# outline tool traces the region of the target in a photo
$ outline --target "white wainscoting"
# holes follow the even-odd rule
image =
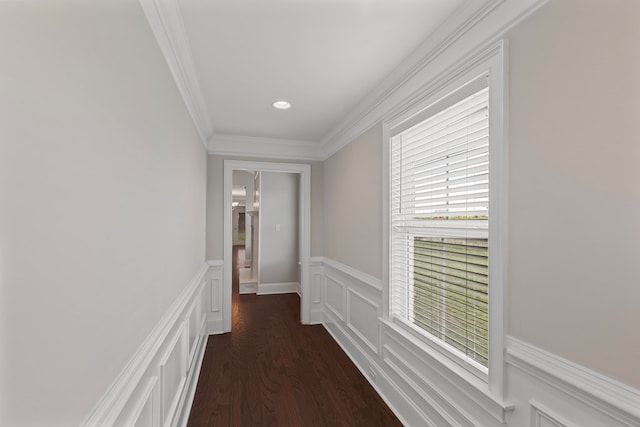
[[[147,427],[170,426],[185,426],[190,412],[207,340],[206,287],[209,265],[204,265],[193,280],[176,300],[84,422],[82,426],[143,426]]]
[[[207,274],[207,294],[209,298],[207,317],[207,329],[209,334],[220,334],[224,332],[224,301],[223,260],[211,260],[207,262],[209,268]]]
[[[324,259],[321,257],[312,257],[310,269],[311,270],[310,293],[311,293],[310,298],[310,324],[320,324],[323,320],[323,300],[324,276],[325,278],[324,269]]]
[[[482,384],[475,384],[453,373],[450,364],[424,352],[413,337],[381,318],[383,281],[329,259],[315,258],[312,267],[312,282],[323,288],[320,296],[324,326],[406,426],[446,426],[587,427],[593,426],[622,427],[640,426],[640,390],[632,388],[511,337],[507,338],[507,401],[502,401],[483,389]]]

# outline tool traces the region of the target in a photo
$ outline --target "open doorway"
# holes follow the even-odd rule
[[[300,319],[303,324],[310,324],[310,300],[308,291],[310,278],[310,165],[296,164],[226,160],[224,164],[224,247],[223,326],[225,332],[231,331],[232,299],[232,263],[234,250],[242,248],[244,252],[245,281],[244,293],[250,293],[254,284],[256,293],[277,293],[297,291],[300,295]],[[295,206],[287,209],[284,188],[295,188]],[[262,184],[266,192],[274,194],[274,199],[265,204],[264,219],[260,213],[260,205],[265,202],[260,190]],[[270,213],[265,209],[277,207],[277,214]],[[244,216],[244,235],[241,231],[241,216]],[[247,244],[252,248],[247,260]],[[289,264],[280,264],[285,257]],[[291,224],[295,224],[297,229],[291,230]],[[288,219],[293,214],[295,221]],[[270,235],[274,240],[268,241]]]
[[[259,173],[251,170],[232,170],[232,201],[231,205],[232,213],[232,237],[233,253],[236,258],[233,267],[239,269],[240,294],[245,293],[255,292],[257,281],[257,232],[257,204],[255,203],[257,192],[256,178]]]

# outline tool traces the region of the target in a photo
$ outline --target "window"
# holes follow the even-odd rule
[[[489,217],[490,213],[489,174],[489,98],[488,75],[482,75],[437,102],[422,112],[391,130],[390,155],[390,314],[392,318],[425,338],[429,342],[473,372],[487,374],[489,365]]]

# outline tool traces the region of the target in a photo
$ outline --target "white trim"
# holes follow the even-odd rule
[[[324,301],[324,307],[330,311],[338,320],[343,321],[345,320],[346,306],[346,290],[347,286],[341,281],[333,276],[329,274],[325,274],[325,294],[323,299]],[[329,286],[327,284],[329,281],[341,288],[340,289],[340,299],[342,307],[340,311],[338,311],[338,307],[334,307],[330,304],[327,296],[329,292],[328,290]]]
[[[382,201],[387,204],[383,207],[386,221],[383,225],[383,242],[384,254],[387,258],[383,260],[385,283],[390,283],[391,262],[390,257],[390,240],[391,236],[389,187],[390,177],[390,138],[393,129],[443,98],[483,73],[489,73],[489,90],[490,116],[489,131],[491,136],[490,147],[490,224],[489,249],[492,260],[489,266],[490,285],[489,314],[489,369],[487,388],[499,400],[504,400],[506,396],[506,381],[504,355],[506,326],[507,322],[506,291],[508,274],[507,269],[508,261],[507,238],[508,226],[507,183],[508,179],[507,132],[506,66],[505,44],[501,41],[462,59],[449,67],[404,104],[398,105],[382,125],[387,138],[383,142],[383,180],[387,193]],[[391,291],[384,288],[383,297],[388,305]],[[390,319],[389,307],[385,305],[384,312],[385,319]],[[425,339],[424,349],[428,352],[434,351]],[[457,360],[452,354],[452,359]]]
[[[196,351],[196,358],[188,372],[186,383],[183,394],[181,405],[180,415],[176,424],[181,427],[186,427],[192,407],[193,402],[204,357],[207,346],[208,336],[205,332],[206,323],[203,321],[198,341],[198,348]]]
[[[419,92],[423,82],[431,80],[454,55],[458,57],[493,43],[503,37],[506,32],[549,0],[487,0],[467,2],[429,37],[386,78],[340,123],[321,141],[295,141],[234,135],[214,134],[211,117],[202,96],[178,2],[174,0],[139,0],[142,6],[151,28],[165,57],[189,112],[209,153],[231,156],[247,156],[280,159],[313,160],[325,160],[345,146],[373,125],[387,118],[388,112],[412,94]]]
[[[531,427],[541,427],[548,426],[550,422],[554,423],[557,427],[574,427],[574,425],[568,422],[555,414],[543,405],[534,400],[530,401],[530,423]],[[542,421],[544,418],[547,422],[543,425]]]
[[[300,237],[300,248],[299,252],[301,273],[300,274],[302,296],[301,301],[301,323],[306,324],[310,323],[311,302],[309,292],[311,279],[310,270],[311,215],[311,166],[307,164],[279,163],[236,160],[224,160],[223,191],[223,258],[224,262],[223,273],[223,332],[231,332],[231,321],[232,253],[231,195],[233,175],[233,170],[248,170],[264,172],[283,172],[300,174],[299,203],[300,221],[299,225]]]
[[[640,426],[640,391],[568,360],[510,336],[507,340],[507,363],[525,372],[539,380],[565,392],[576,399],[629,426]]]
[[[378,394],[389,407],[403,425],[418,425],[436,427],[438,426],[427,417],[421,409],[412,402],[406,395],[384,372],[380,367],[360,346],[337,322],[326,321],[322,324],[327,331],[358,369],[365,377]],[[372,381],[370,373],[366,370],[364,365],[368,365],[376,374],[376,378]]]
[[[324,263],[325,265],[340,271],[346,274],[368,286],[378,291],[382,291],[383,287],[383,283],[382,280],[341,263],[328,258],[324,258]]]
[[[470,52],[482,50],[487,46],[493,45],[505,35],[507,31],[520,22],[549,0],[520,0],[516,1],[494,0],[485,0],[481,2],[469,2],[406,59],[339,125],[323,140],[325,158],[330,157],[375,124],[389,119],[389,115],[398,105],[405,104],[409,98],[422,91],[424,83],[431,81],[442,72],[446,65],[455,62],[457,58],[467,56]]]
[[[294,293],[298,293],[298,288],[300,284],[296,282],[284,282],[282,283],[258,283],[256,291],[257,295],[268,295],[277,294]]]
[[[224,299],[223,295],[224,289],[224,264],[223,260],[208,260],[207,265],[209,266],[207,275],[208,303],[205,309],[206,313],[207,331],[208,334],[219,334],[224,333],[223,314],[223,303]]]
[[[405,355],[411,355],[415,360],[419,360],[431,370],[439,375],[441,384],[446,384],[447,388],[457,390],[460,396],[464,396],[477,405],[499,422],[504,423],[508,413],[515,409],[513,402],[506,401],[489,392],[485,383],[446,356],[438,352],[424,352],[424,344],[413,335],[391,322],[381,319],[381,323],[383,327],[385,354],[388,353],[387,348],[401,348]],[[452,398],[443,393],[441,397]]]
[[[349,325],[351,319],[356,313],[351,312],[348,301],[343,303],[343,315],[330,305],[325,293],[323,304],[325,327],[337,327],[350,343],[349,348],[356,348],[359,354],[348,354],[351,358],[361,359],[363,354],[376,360],[376,369],[387,376],[393,385],[384,392],[394,396],[403,395],[409,402],[395,402],[396,410],[410,417],[414,415],[417,407],[421,421],[415,425],[424,425],[427,419],[435,420],[439,418],[440,423],[434,421],[435,425],[443,425],[445,419],[456,419],[459,425],[470,425],[469,420],[479,420],[489,416],[496,422],[505,423],[509,414],[516,406],[512,403],[499,398],[489,391],[486,382],[479,379],[445,356],[440,354],[423,353],[423,343],[396,325],[381,318],[382,309],[378,311],[378,345],[381,350],[374,351],[375,343],[370,343]],[[325,259],[325,283],[334,282],[340,287],[339,296],[344,302],[347,294],[359,293],[368,300],[372,306],[377,305],[376,301],[382,301],[382,293],[376,292],[372,286],[361,281],[363,274],[352,274],[354,269],[340,270],[335,262],[330,267]],[[390,362],[393,355],[399,356],[393,360],[403,360],[402,366]],[[422,407],[431,401],[440,402],[430,408]],[[418,381],[415,373],[421,375],[422,380]],[[338,342],[342,347],[345,342]]]
[[[185,324],[183,321],[178,330],[170,341],[170,343],[161,357],[159,364],[160,375],[161,413],[162,424],[166,427],[171,426],[178,412],[180,402],[180,398],[184,389],[186,382],[186,359],[184,338],[185,334]],[[166,364],[175,351],[179,351],[180,372],[181,378],[177,388],[174,392],[173,398],[172,396],[164,394],[168,391],[165,389],[167,372],[166,371]],[[168,408],[165,408],[165,397],[171,397],[171,403]],[[179,343],[183,344],[178,347]]]
[[[188,369],[195,360],[195,356],[199,342],[198,341],[199,335],[201,331],[199,328],[201,319],[195,318],[196,325],[196,329],[197,333],[193,344],[190,348],[191,322],[194,321],[191,317],[198,313],[197,312],[196,308],[200,301],[194,301],[191,306],[184,318],[184,322],[186,323],[186,333],[187,355],[187,367]]]
[[[385,347],[385,355],[384,359],[385,365],[389,366],[392,370],[407,386],[411,390],[417,394],[446,421],[448,425],[460,425],[452,414],[457,415],[467,426],[473,426],[474,424],[471,417],[467,414],[465,409],[460,407],[456,402],[445,398],[445,395],[433,381],[425,376],[416,369],[396,351],[389,347]],[[424,390],[428,393],[420,392]],[[443,404],[439,403],[439,399]]]
[[[239,294],[243,295],[246,294],[255,294],[257,291],[257,286],[258,286],[256,282],[249,282],[245,283],[239,283]]]
[[[325,146],[325,155],[328,157],[341,149],[374,124],[383,120],[385,114],[378,111],[388,111],[388,108],[381,108],[404,86],[411,83],[412,79],[448,47],[470,30],[473,26],[505,0],[481,0],[483,1],[468,2],[458,10],[428,38],[388,76],[359,105],[322,141]]]
[[[317,161],[324,160],[322,150],[322,146],[319,142],[286,140],[235,135],[226,135],[216,134],[209,141],[207,145],[207,150],[209,154],[230,156],[251,157],[258,157],[270,159],[287,159]]]
[[[139,0],[154,35],[169,67],[182,98],[206,149],[208,140],[213,134],[213,128],[208,110],[205,103],[195,69],[188,39],[184,26],[179,6],[176,0]]]
[[[509,391],[509,400],[501,399],[487,389],[487,384],[463,369],[445,356],[423,352],[416,339],[394,324],[379,318],[380,350],[377,355],[370,350],[370,345],[347,324],[357,312],[351,312],[348,303],[343,306],[344,317],[327,304],[326,294],[323,303],[323,325],[405,425],[447,425],[466,426],[485,425],[536,426],[530,422],[554,423],[565,427],[600,425],[627,427],[640,426],[640,391],[569,361],[511,337],[506,337]],[[382,297],[351,274],[326,265],[313,264],[325,277],[337,283],[336,296],[344,302],[344,295],[358,290],[374,304]]]
[[[377,356],[380,352],[380,325],[377,319],[380,317],[381,313],[379,304],[356,290],[355,290],[350,287],[346,287],[346,311],[345,322],[348,329],[354,334]],[[373,341],[357,328],[352,321],[352,309],[351,305],[353,296],[357,298],[374,309],[376,314],[376,318],[375,322],[376,326],[376,336]]]
[[[146,384],[143,388],[130,416],[125,425],[135,425],[140,418],[143,410],[147,403],[147,402],[151,401],[152,409],[152,425],[154,426],[159,425],[158,414],[155,406],[157,406],[157,401],[154,401],[154,395],[157,391],[158,377],[154,376],[147,380]]]
[[[184,314],[192,301],[203,297],[204,278],[209,266],[204,265],[168,310],[134,355],[87,417],[80,425],[85,426],[94,426],[113,425],[121,415],[122,410],[135,395],[139,385],[148,371],[155,366],[158,353],[166,348],[167,338],[171,332],[176,330],[176,325],[182,323]]]

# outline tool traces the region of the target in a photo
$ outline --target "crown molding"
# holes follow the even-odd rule
[[[429,37],[406,59],[333,130],[322,141],[325,159],[330,157],[375,124],[386,119],[389,113],[393,111],[432,80],[453,63],[477,50],[485,48],[502,38],[506,32],[540,7],[549,0],[484,0],[480,2],[467,2]]]
[[[276,139],[236,135],[230,135],[216,134],[209,141],[207,147],[208,154],[231,156],[295,160],[320,161],[325,159],[321,144],[313,141]]]
[[[165,58],[191,117],[206,149],[207,142],[213,133],[213,127],[208,110],[205,103],[195,69],[188,39],[177,0],[139,0],[154,35]]]
[[[475,50],[483,49],[501,39],[508,30],[535,11],[549,0],[494,0],[468,1],[460,8],[389,75],[337,126],[321,142],[285,140],[234,135],[215,134],[195,70],[187,36],[177,0],[139,0],[202,140],[209,154],[230,156],[319,161],[325,160],[348,144],[376,123],[386,120],[395,109],[418,92],[423,92],[427,84],[439,75],[460,58],[467,56]]]

